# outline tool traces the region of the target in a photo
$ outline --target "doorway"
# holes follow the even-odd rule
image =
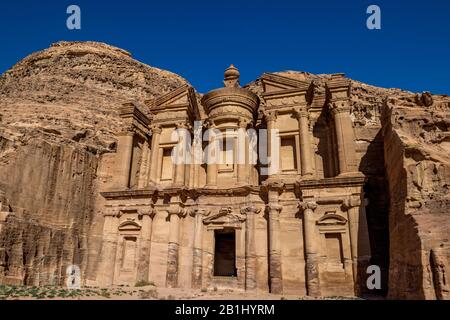
[[[236,238],[234,229],[224,229],[222,230],[215,230],[215,243],[214,266],[214,276],[225,276],[230,277],[237,276],[236,263]]]

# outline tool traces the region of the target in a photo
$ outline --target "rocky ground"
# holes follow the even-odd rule
[[[347,300],[362,299],[355,297],[333,296],[328,297],[314,298],[306,296],[288,295],[280,295],[261,293],[261,294],[238,291],[213,288],[212,290],[203,290],[167,288],[157,287],[149,285],[135,287],[123,286],[119,286],[107,288],[89,287],[82,287],[79,289],[68,289],[64,287],[44,286],[37,287],[17,286],[10,286],[0,285],[0,300],[38,300],[43,299],[66,300],[161,300]]]

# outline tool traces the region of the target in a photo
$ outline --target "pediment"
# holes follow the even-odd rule
[[[208,225],[209,224],[219,225],[232,226],[238,225],[245,221],[246,220],[245,216],[244,216],[237,214],[233,214],[231,208],[222,208],[218,213],[203,219],[203,223]]]
[[[156,114],[170,110],[176,111],[181,110],[187,110],[189,114],[193,115],[194,118],[198,119],[200,116],[197,101],[195,94],[195,90],[190,86],[185,84],[166,94],[161,96],[154,100],[150,108],[152,113]]]
[[[347,223],[347,219],[340,215],[336,214],[332,213],[334,214],[326,214],[319,219],[318,219],[316,223],[317,225],[326,226],[340,225],[344,225]]]
[[[130,221],[128,220],[121,223],[118,228],[119,231],[140,231],[141,227],[139,224],[134,221]]]
[[[265,73],[260,78],[262,82],[264,91],[266,93],[273,93],[281,91],[290,90],[308,90],[312,82],[298,80],[283,76],[271,73]]]

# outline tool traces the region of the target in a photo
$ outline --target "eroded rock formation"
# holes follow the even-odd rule
[[[117,111],[122,104],[131,100],[141,103],[145,100],[171,90],[187,81],[177,75],[145,65],[132,59],[126,51],[99,43],[72,43],[60,42],[47,49],[28,56],[2,75],[0,79],[0,112],[2,116],[0,126],[0,188],[3,192],[3,199],[9,203],[11,214],[2,213],[0,240],[0,283],[46,284],[51,282],[62,284],[67,265],[78,264],[84,274],[91,274],[87,265],[89,253],[96,257],[102,237],[97,233],[103,222],[98,220],[98,214],[93,207],[95,203],[98,165],[103,153],[116,151],[115,133],[122,124]]]

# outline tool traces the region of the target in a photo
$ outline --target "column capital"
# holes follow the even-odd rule
[[[299,120],[302,118],[309,118],[309,112],[306,110],[302,108],[303,109],[294,108],[296,109],[293,109],[294,116]]]
[[[176,215],[180,217],[185,217],[187,214],[189,210],[187,208],[183,208],[179,207],[177,208],[170,208],[167,210],[168,214],[169,217],[173,215]]]
[[[197,208],[190,210],[189,214],[194,217],[195,216],[205,216],[203,217],[210,216],[208,215],[212,212],[208,209],[204,209]]]
[[[262,210],[256,207],[251,205],[252,206],[248,206],[241,208],[240,212],[245,215],[252,214],[257,214]]]
[[[310,201],[306,201],[302,202],[299,202],[298,207],[298,208],[304,212],[304,211],[308,210],[308,209],[313,211],[318,207],[317,203]]]
[[[241,116],[238,120],[238,124],[239,128],[246,129],[247,129],[248,125],[252,122],[250,120],[242,117]]]
[[[151,218],[153,218],[156,214],[156,210],[153,208],[146,208],[144,209],[138,209],[138,217],[149,216]]]
[[[349,104],[349,99],[347,98],[338,100],[331,101],[328,105],[330,110],[333,115],[339,114],[342,113],[350,113],[351,109],[350,105]]]
[[[283,208],[281,205],[273,203],[270,203],[266,206],[269,211],[269,214],[273,214],[274,213],[279,215],[281,212]]]
[[[266,122],[275,121],[277,118],[278,112],[274,110],[270,111],[266,111],[263,113],[265,118]]]
[[[176,124],[176,128],[179,129],[185,129],[189,130],[193,127],[190,125],[191,124],[184,121],[180,121],[182,122],[177,122]]]
[[[150,127],[151,129],[152,134],[160,134],[162,131],[162,129],[160,125],[155,124]]]
[[[344,210],[347,210],[354,207],[359,207],[362,203],[361,199],[359,198],[355,198],[351,197],[343,200],[342,206]]]
[[[119,217],[120,215],[120,209],[116,208],[108,208],[103,212],[103,216],[105,217],[109,216],[114,217]]]

